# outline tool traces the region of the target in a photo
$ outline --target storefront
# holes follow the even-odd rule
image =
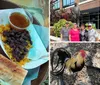
[[[94,23],[97,29],[100,29],[100,24],[99,26],[100,22],[100,7],[98,7],[96,8],[89,9],[87,10],[81,11],[80,20],[80,24],[84,23],[85,24],[91,22],[89,23]]]
[[[81,11],[80,20],[80,26],[82,23],[86,24],[87,23],[91,23],[95,24],[96,28],[99,29],[100,29],[100,24],[99,26],[100,22],[100,5],[98,4],[99,2],[99,0],[56,0],[54,4],[54,9],[59,10],[60,10],[60,7],[64,8],[65,10],[66,8],[66,13],[67,11],[70,15],[70,8],[74,7],[74,3],[77,2],[79,6]],[[63,4],[60,4],[61,3]],[[61,5],[63,6],[60,6]]]

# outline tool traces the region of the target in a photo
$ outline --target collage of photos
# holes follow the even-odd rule
[[[100,85],[100,0],[0,0],[0,85]]]

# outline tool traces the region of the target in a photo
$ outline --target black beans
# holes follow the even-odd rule
[[[23,59],[26,54],[28,53],[28,49],[27,49],[28,44],[30,43],[32,45],[32,43],[29,33],[27,30],[24,30],[24,31],[17,31],[17,30],[12,29],[8,31],[5,31],[3,32],[3,36],[6,37],[8,39],[4,42],[7,44],[12,48],[12,56],[16,59],[16,61],[18,61],[18,62]],[[29,41],[27,42],[27,41]],[[28,43],[28,42],[30,42]]]

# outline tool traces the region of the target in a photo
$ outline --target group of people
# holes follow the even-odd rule
[[[62,28],[60,34],[61,32],[61,39],[65,41],[98,41],[98,34],[96,30],[92,28],[92,24],[90,24],[92,23],[88,24],[88,28],[86,31],[85,26],[86,25],[82,24],[81,25],[79,28],[76,23],[72,23],[74,24],[73,28],[69,28],[69,23],[67,22],[65,26]]]

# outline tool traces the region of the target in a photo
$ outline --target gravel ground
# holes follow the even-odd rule
[[[65,47],[72,55],[76,52],[82,49],[86,50],[90,52],[90,56],[87,57],[86,62],[86,66],[84,66],[84,68],[79,72],[75,73],[71,75],[66,75],[68,74],[64,71],[63,77],[65,84],[66,85],[100,85],[100,44],[98,43],[94,44],[96,43],[68,43],[70,44],[66,43],[52,43],[51,46],[51,51],[52,49],[51,53],[52,52],[57,48],[61,47]],[[50,84],[53,85],[57,85],[55,84]]]

